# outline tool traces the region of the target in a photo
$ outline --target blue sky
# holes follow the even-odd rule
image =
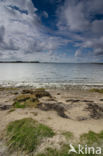
[[[38,60],[44,62],[103,62],[103,0],[0,0],[0,61],[7,60]]]

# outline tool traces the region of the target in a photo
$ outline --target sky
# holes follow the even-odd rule
[[[77,62],[75,63],[82,62],[103,62],[103,0],[0,0],[0,61],[14,61],[18,60],[25,61],[31,61],[52,62]]]

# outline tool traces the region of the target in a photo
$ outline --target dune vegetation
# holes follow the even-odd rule
[[[17,120],[10,123],[9,124],[7,127],[6,132],[6,138],[7,144],[9,148],[10,153],[11,152],[18,151],[24,151],[28,153],[29,153],[33,152],[42,141],[43,139],[47,137],[51,137],[54,136],[54,133],[52,129],[42,124],[41,124],[34,120],[30,118],[24,118],[26,119]]]

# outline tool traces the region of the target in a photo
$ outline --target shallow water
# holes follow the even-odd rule
[[[78,85],[82,84],[87,85],[103,85],[103,64],[82,64],[64,63],[1,63],[0,66],[0,84],[22,84],[31,84],[29,85],[36,84],[59,84],[74,84]]]

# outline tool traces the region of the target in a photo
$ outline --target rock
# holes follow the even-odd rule
[[[98,105],[99,104],[93,103],[88,103],[88,107],[86,108],[90,113],[90,117],[94,119],[98,119],[102,117],[103,113],[103,108]]]
[[[16,102],[25,102],[27,100],[31,99],[31,101],[35,101],[36,97],[34,95],[30,94],[21,94],[17,96],[14,100]]]
[[[33,90],[24,89],[23,91],[22,89],[22,94],[33,94]]]
[[[60,95],[60,93],[57,93],[57,95]]]
[[[34,95],[38,98],[47,97],[51,97],[50,93],[49,92],[42,88],[38,89],[37,89],[34,91]]]
[[[93,102],[95,101],[89,100],[82,100],[82,102]]]
[[[18,92],[14,92],[14,95],[20,94]]]
[[[4,106],[0,106],[0,110],[7,110],[11,108],[13,106],[9,105],[2,105]]]
[[[77,120],[79,121],[88,120],[86,119],[88,118],[84,117],[80,116],[82,117],[77,117]]]
[[[81,100],[75,99],[67,99],[66,102],[71,102],[76,103],[74,102],[79,102]]]
[[[42,110],[47,111],[53,110],[57,112],[59,116],[63,117],[64,118],[69,118],[65,113],[65,109],[63,105],[61,103],[57,103],[53,102],[55,103],[42,103],[38,105],[38,108]]]

